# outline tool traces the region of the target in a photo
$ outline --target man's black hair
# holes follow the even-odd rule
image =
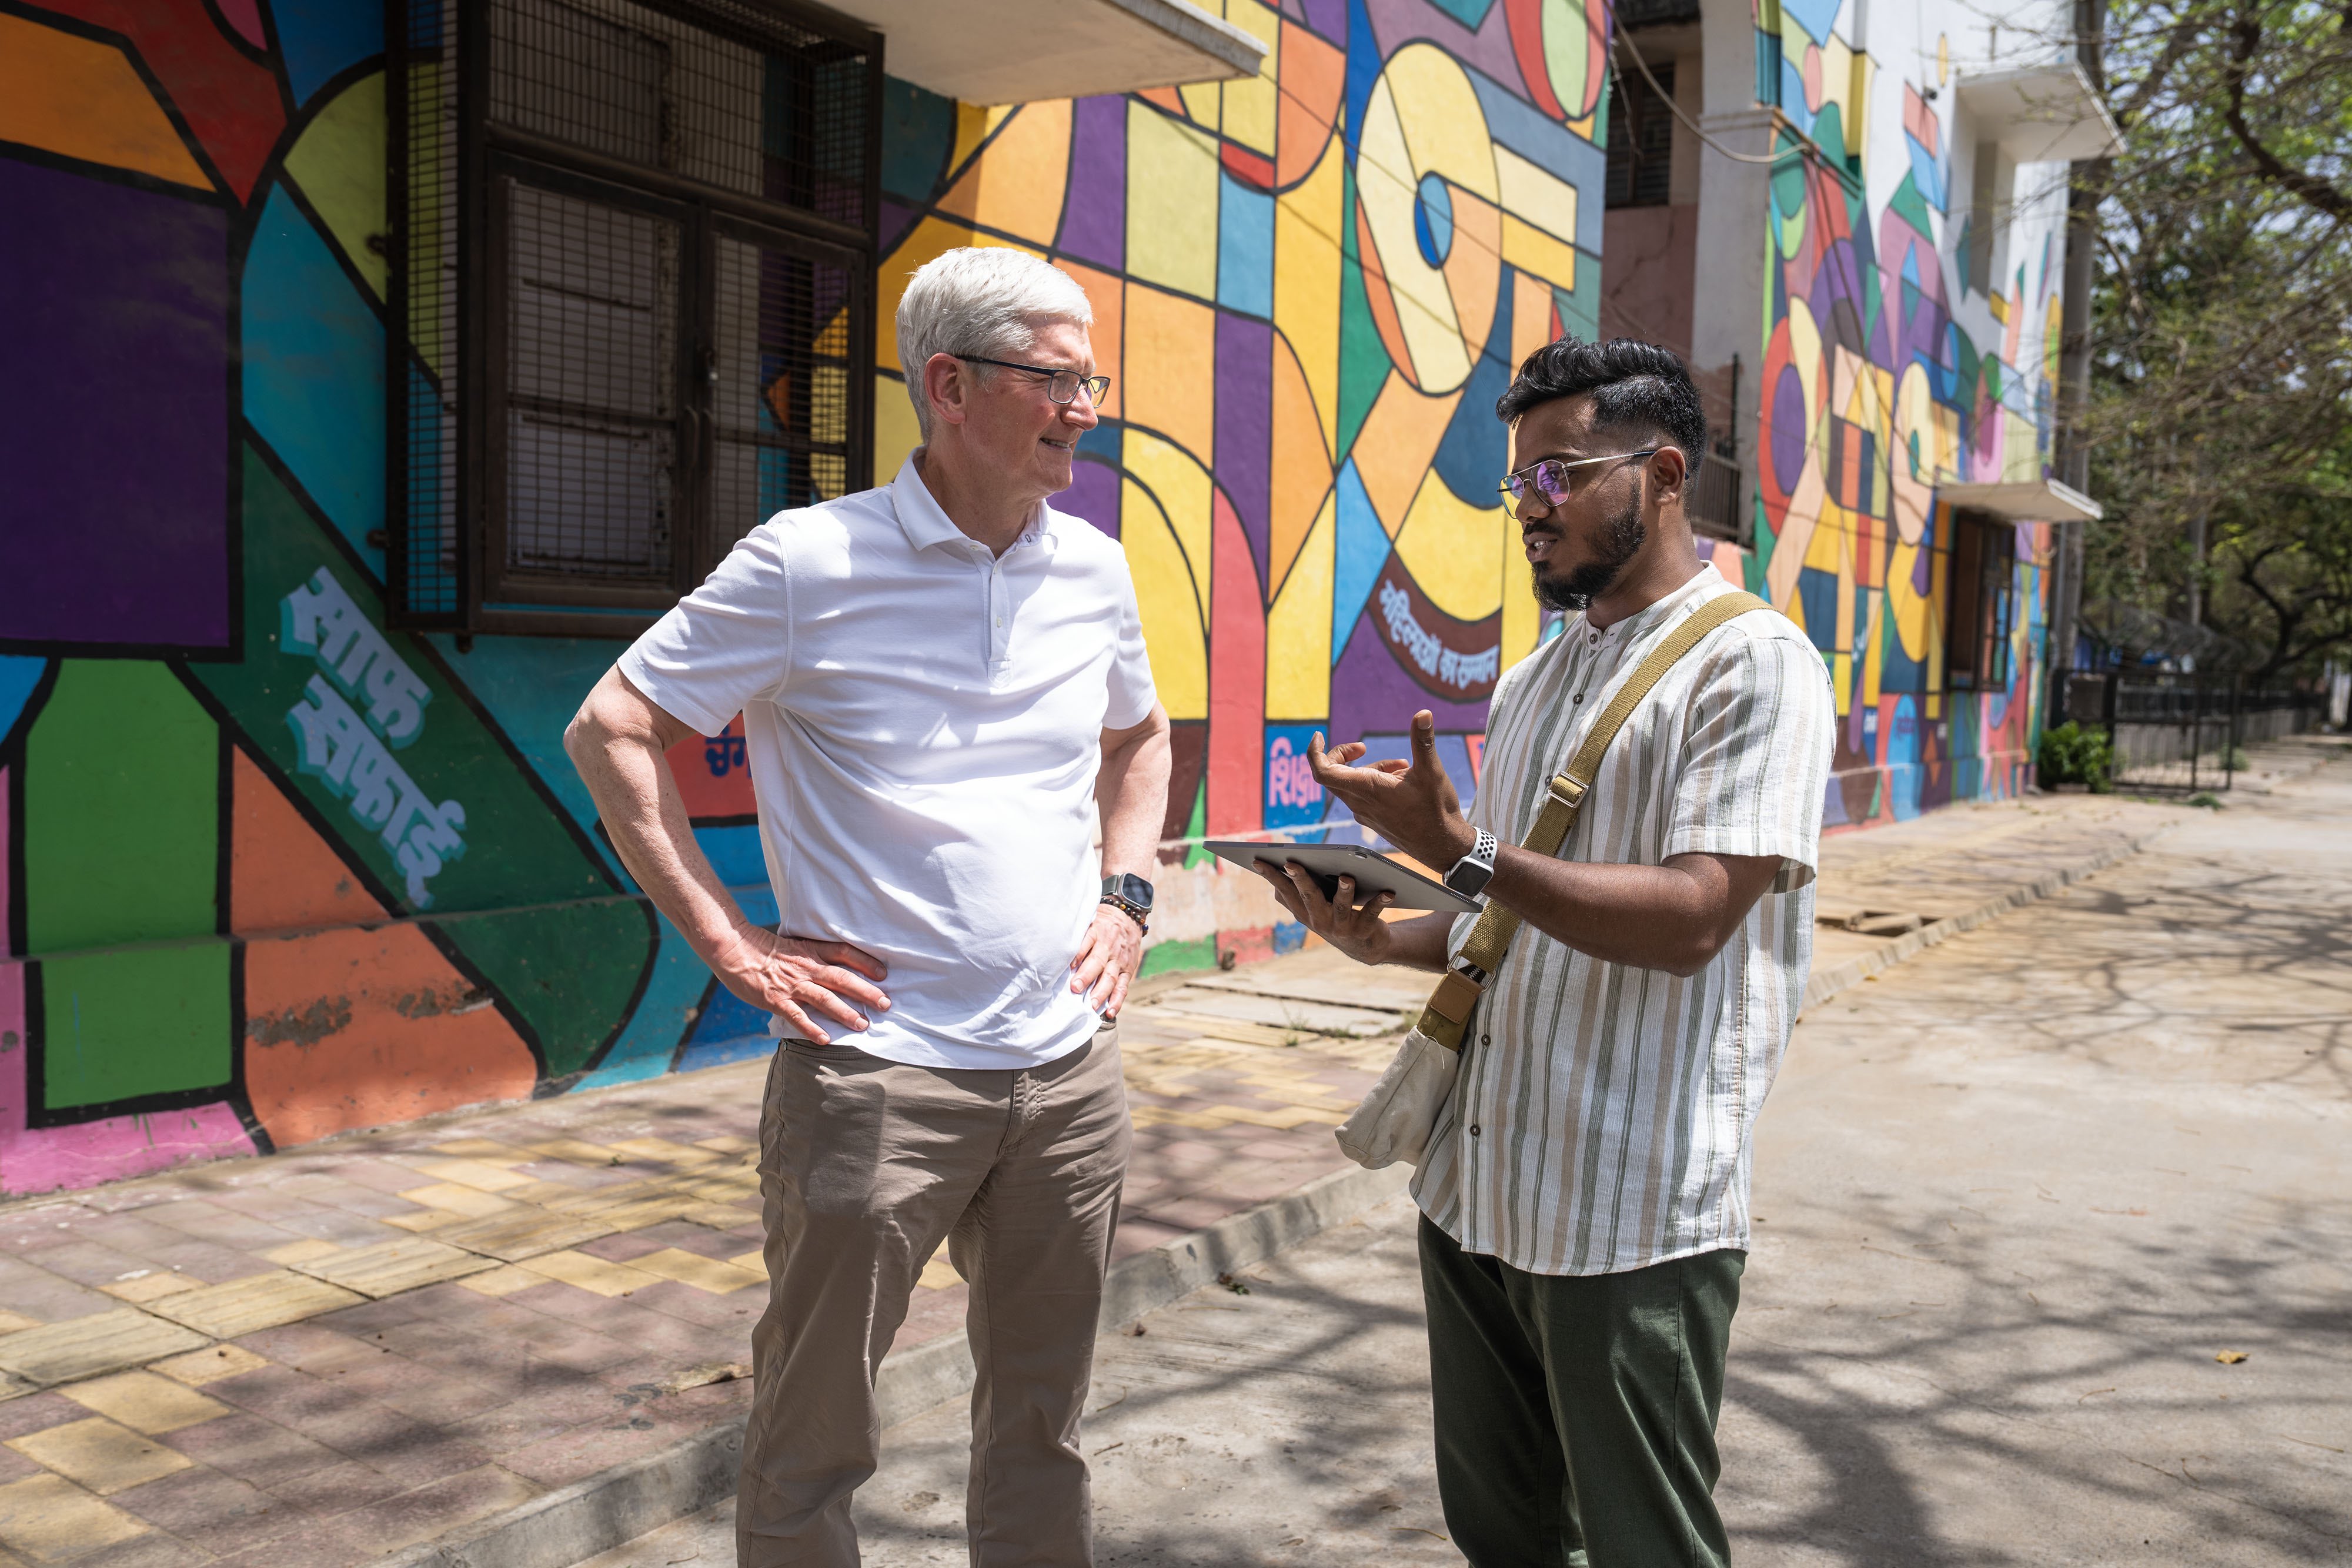
[[[1566,336],[1530,353],[1496,404],[1497,416],[1510,425],[1536,406],[1562,398],[1591,394],[1594,406],[1594,428],[1629,432],[1641,438],[1664,437],[1684,451],[1687,469],[1696,470],[1706,449],[1707,425],[1698,393],[1682,360],[1669,350],[1636,340],[1618,339],[1599,345]]]

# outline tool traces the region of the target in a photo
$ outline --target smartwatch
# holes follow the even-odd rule
[[[1445,887],[1466,897],[1475,897],[1481,894],[1494,873],[1499,841],[1490,831],[1479,829],[1474,847],[1454,864],[1443,879]]]
[[[1153,885],[1139,876],[1130,873],[1102,878],[1100,903],[1112,904],[1126,914],[1148,933],[1148,921],[1153,902]]]

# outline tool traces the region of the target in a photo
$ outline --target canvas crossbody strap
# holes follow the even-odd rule
[[[1577,823],[1584,800],[1605,753],[1627,718],[1672,666],[1713,630],[1737,616],[1768,606],[1753,594],[1735,591],[1708,601],[1673,629],[1627,679],[1598,718],[1566,768],[1552,779],[1538,816],[1519,847],[1544,857],[1556,856]],[[1423,1034],[1458,1052],[1473,1009],[1492,976],[1496,973],[1521,924],[1519,915],[1491,900],[1478,919],[1467,942],[1428,1000],[1418,1026]]]

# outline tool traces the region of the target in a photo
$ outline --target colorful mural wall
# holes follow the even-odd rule
[[[2001,799],[2027,787],[2043,683],[2049,525],[2019,523],[2008,683],[1998,690],[1947,690],[1944,619],[1955,517],[1936,494],[1942,483],[2042,479],[2051,455],[2051,401],[2059,343],[2064,165],[2027,166],[1994,209],[1974,209],[1953,176],[1978,150],[1956,150],[1948,16],[1935,6],[1874,6],[1870,53],[1848,46],[1840,0],[1757,0],[1759,95],[1788,116],[1775,150],[1794,154],[1808,137],[1822,155],[1786,158],[1771,172],[1752,584],[1808,630],[1832,666],[1843,720],[1826,820],[1832,826],[1897,820],[1957,800]],[[1968,287],[1969,256],[1977,245],[2007,261],[1982,289]]]
[[[52,0],[0,13],[0,333],[22,350],[0,422],[12,508],[0,545],[0,870],[10,962],[0,963],[0,1194],[21,1194],[131,1176],[184,1159],[279,1147],[471,1103],[607,1084],[762,1052],[761,1020],[723,991],[628,883],[559,744],[563,722],[619,647],[612,641],[413,635],[384,631],[384,96],[382,14],[360,0]],[[910,268],[955,243],[1017,244],[1055,256],[1090,290],[1103,368],[1118,379],[1068,506],[1124,542],[1135,570],[1158,680],[1181,731],[1160,968],[1286,945],[1255,882],[1217,876],[1186,842],[1211,834],[1339,831],[1300,758],[1314,728],[1393,751],[1417,706],[1437,710],[1452,771],[1475,789],[1486,694],[1541,631],[1494,492],[1506,446],[1490,408],[1518,357],[1564,329],[1590,331],[1598,281],[1601,13],[1565,0],[1227,0],[1225,15],[1270,44],[1264,74],[1244,83],[983,111],[892,83],[885,151],[884,321]],[[673,757],[703,845],[753,915],[772,917],[738,731]],[[913,435],[886,328],[877,467],[887,477]]]

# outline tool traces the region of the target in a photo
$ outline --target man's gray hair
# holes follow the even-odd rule
[[[925,387],[924,367],[936,353],[1015,359],[1034,347],[1038,327],[1059,320],[1090,328],[1093,311],[1084,290],[1068,274],[1027,253],[1002,246],[952,248],[914,272],[896,313],[896,334],[900,363],[924,441],[932,439],[933,413]]]

